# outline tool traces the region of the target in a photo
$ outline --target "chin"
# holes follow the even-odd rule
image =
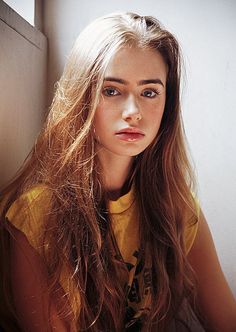
[[[142,153],[146,148],[144,149],[138,149],[131,151],[132,150],[125,152],[121,152],[117,154],[125,156],[130,157],[134,157]]]

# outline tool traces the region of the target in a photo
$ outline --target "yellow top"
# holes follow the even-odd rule
[[[115,251],[117,255],[117,259],[120,259],[125,262],[128,270],[128,280],[124,280],[125,289],[127,297],[127,319],[126,328],[132,323],[133,319],[137,318],[149,310],[151,282],[151,267],[140,259],[139,246],[138,208],[136,203],[134,190],[132,190],[125,195],[121,197],[116,201],[109,201],[108,206],[113,231],[116,245]],[[13,225],[25,234],[29,242],[37,251],[40,254],[42,246],[42,237],[45,217],[48,211],[50,203],[50,194],[45,186],[39,185],[24,194],[12,204],[6,216]],[[192,217],[185,227],[184,238],[186,253],[188,253],[192,246],[197,232],[198,222],[193,222]],[[67,284],[68,276],[68,272],[65,266],[60,279],[60,283],[66,293],[70,290]],[[196,203],[197,213],[199,216],[199,207]]]
[[[117,249],[120,253],[121,259],[126,263],[129,273],[128,281],[125,286],[127,299],[126,317],[125,328],[127,328],[144,315],[150,310],[151,294],[151,267],[148,262],[144,262],[140,259],[139,244],[138,208],[135,199],[135,192],[132,190],[125,195],[121,197],[116,201],[109,201],[109,210],[112,223],[112,227],[118,248]],[[184,240],[186,253],[189,252],[194,242],[198,227],[198,222],[193,220],[190,215],[190,217],[184,231]],[[199,203],[195,200],[197,216],[199,217]]]

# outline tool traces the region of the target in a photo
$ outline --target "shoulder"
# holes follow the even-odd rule
[[[24,193],[17,199],[11,205],[6,214],[6,218],[13,226],[19,230],[24,233],[32,246],[35,247],[39,245],[39,241],[43,231],[45,225],[44,223],[48,215],[48,212],[50,208],[52,193],[46,185],[41,184],[33,187]]]
[[[236,321],[236,302],[222,270],[217,254],[212,235],[208,224],[202,211],[200,211],[199,224],[197,235],[191,250],[188,256],[188,259],[196,275],[198,287],[198,301],[208,324],[211,329],[219,331],[235,331]]]
[[[28,219],[29,216],[38,219],[38,217],[46,212],[50,204],[52,194],[46,185],[41,184],[36,186],[35,186],[30,189],[24,193],[14,201],[8,210],[6,216],[9,220],[21,225],[24,221],[21,217]]]

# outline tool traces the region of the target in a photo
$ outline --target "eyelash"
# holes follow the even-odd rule
[[[160,95],[160,92],[158,90],[154,89],[147,89],[143,91],[142,96],[144,92],[150,92],[155,93],[155,95],[151,97],[147,97],[146,95],[146,97],[151,99],[156,97],[156,96]]]
[[[104,88],[102,92],[105,96],[110,97],[116,96],[121,94],[120,93],[116,88],[111,87],[107,87],[105,88]],[[109,90],[112,91],[116,91],[116,94],[111,95],[107,93]]]
[[[104,88],[102,92],[105,96],[110,97],[112,97],[117,96],[121,94],[118,89],[111,87],[108,87]],[[148,98],[152,99],[161,94],[160,93],[158,90],[154,89],[146,89],[142,92],[142,96]],[[154,96],[150,97],[144,95],[145,92],[149,92],[154,93]],[[109,90],[114,92],[115,90],[115,94],[109,94],[107,93]]]

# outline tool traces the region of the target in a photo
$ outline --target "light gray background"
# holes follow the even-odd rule
[[[44,0],[44,33],[48,39],[48,105],[51,100],[54,83],[60,76],[68,53],[80,30],[96,17],[114,11],[132,11],[145,15],[154,15],[163,23],[165,27],[175,34],[181,45],[183,52],[186,70],[186,74],[183,83],[182,102],[185,127],[198,178],[198,196],[212,232],[222,267],[233,291],[236,296],[236,169],[236,41],[236,0],[230,0],[124,0],[114,1],[102,0],[98,1],[94,0]],[[34,94],[38,95],[35,80],[41,84],[37,74],[40,68],[35,68],[35,79],[31,78],[31,86],[36,88]],[[14,122],[14,118],[9,113],[3,117]],[[15,99],[18,91],[17,85],[12,95]],[[13,136],[15,131],[10,131],[9,138]],[[9,103],[7,98],[4,111]],[[14,61],[20,61],[17,55]],[[7,143],[7,137],[4,133],[4,139]],[[19,85],[24,83],[21,78]],[[10,87],[14,83],[9,81]],[[24,98],[28,100],[27,94]]]
[[[186,72],[183,87],[182,100],[184,121],[191,152],[195,165],[198,181],[198,196],[212,232],[221,264],[232,289],[236,296],[236,147],[236,35],[236,2],[232,0],[178,0],[146,0],[94,1],[59,0],[55,1],[48,1],[45,10],[45,32],[50,41],[49,54],[49,91],[52,90],[53,83],[60,75],[67,55],[78,33],[90,21],[98,16],[115,11],[132,11],[142,14],[156,16],[164,25],[168,29],[175,34],[181,45],[184,57]]]

